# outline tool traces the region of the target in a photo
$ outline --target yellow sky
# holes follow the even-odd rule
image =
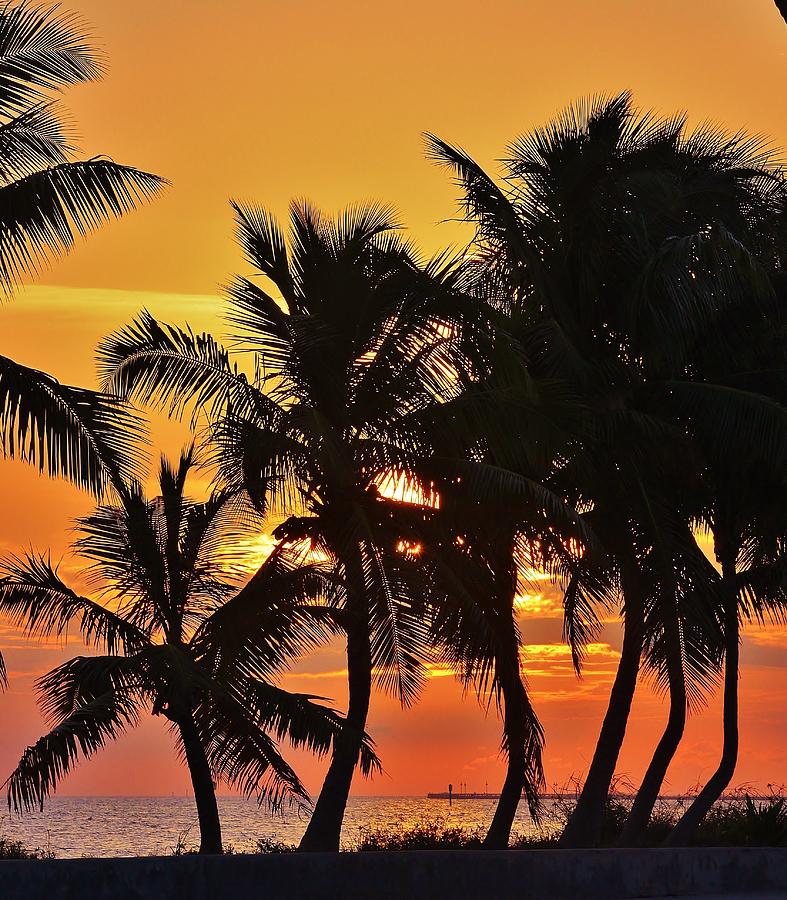
[[[569,100],[590,93],[632,89],[640,105],[664,111],[687,108],[693,117],[767,133],[783,147],[787,142],[783,86],[787,81],[787,39],[773,0],[663,0],[659,2],[556,0],[401,0],[397,3],[301,0],[134,0],[69,0],[94,26],[111,64],[104,83],[72,89],[66,99],[90,153],[106,153],[170,177],[175,187],[149,211],[105,232],[49,274],[48,283],[210,294],[239,263],[230,238],[228,196],[253,199],[283,213],[292,195],[306,195],[329,209],[368,196],[396,203],[413,234],[431,249],[459,238],[456,226],[439,223],[455,214],[453,187],[422,156],[421,133],[428,130],[463,145],[490,166],[510,139],[551,115]]]
[[[145,305],[158,317],[220,330],[219,285],[243,266],[232,242],[228,197],[258,201],[282,216],[292,196],[307,196],[328,209],[369,197],[395,203],[411,233],[429,252],[463,239],[467,232],[455,222],[455,191],[444,174],[424,159],[421,134],[428,130],[463,146],[491,169],[507,143],[578,96],[631,89],[640,106],[667,113],[686,108],[693,122],[706,120],[769,135],[778,146],[787,146],[787,33],[772,0],[668,0],[653,4],[622,0],[426,0],[385,3],[302,0],[133,0],[66,0],[92,23],[111,65],[103,83],[75,88],[64,97],[87,155],[103,153],[168,177],[173,187],[150,207],[106,228],[46,272],[38,285],[0,309],[0,352],[76,383],[93,384],[93,349],[97,340]],[[377,700],[371,719],[388,774],[366,793],[416,793],[464,780],[478,787],[500,777],[498,724],[466,700],[450,678],[434,678],[420,707],[402,714],[391,700]],[[617,634],[609,628],[584,681],[577,683],[558,647],[560,626],[556,604],[531,602],[524,623],[532,688],[547,729],[547,777],[554,783],[583,770],[590,757],[613,666]],[[786,637],[782,635],[747,642],[743,680],[743,760],[736,781],[787,781],[783,717]],[[88,509],[89,501],[68,486],[44,481],[17,464],[0,465],[0,548],[66,546],[69,517]],[[63,788],[69,793],[169,793],[186,785],[157,722],[111,753],[84,767]],[[14,679],[11,692],[0,700],[0,775],[8,772],[19,751],[42,727],[31,696],[32,677],[64,652],[24,646],[5,632]],[[707,774],[715,762],[719,731],[716,706],[691,724],[683,750],[669,777],[681,789]],[[663,702],[644,690],[636,708],[621,768],[637,779],[663,722]],[[329,648],[288,679],[293,687],[342,699],[341,652]],[[171,451],[184,436],[181,428],[156,431]],[[306,784],[319,785],[319,767],[301,757]]]

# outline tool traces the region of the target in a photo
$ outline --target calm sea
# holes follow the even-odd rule
[[[50,849],[59,857],[102,856],[124,856],[169,854],[180,841],[190,848],[198,844],[198,828],[193,799],[186,797],[55,797],[48,802],[43,812],[27,813],[23,817],[5,811],[0,822],[0,836],[20,841],[28,848]],[[356,797],[349,800],[343,833],[343,843],[349,846],[357,840],[364,829],[393,828],[426,820],[439,820],[446,825],[461,825],[472,829],[488,826],[496,803],[492,800],[460,800],[449,807],[448,802],[417,797]],[[254,802],[228,796],[219,798],[224,840],[238,851],[254,849],[256,838],[269,838],[296,844],[306,826],[306,819],[294,810],[275,816]],[[520,834],[533,833],[534,827],[523,803],[513,828]]]

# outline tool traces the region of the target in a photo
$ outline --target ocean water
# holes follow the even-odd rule
[[[199,841],[196,811],[191,797],[53,797],[43,810],[20,815],[6,811],[0,820],[0,836],[22,842],[25,847],[50,850],[60,857],[168,855],[180,842],[193,849]],[[352,846],[366,829],[389,828],[412,825],[425,820],[438,820],[447,825],[458,825],[473,829],[488,826],[494,811],[496,801],[476,799],[454,801],[451,807],[446,800],[431,800],[424,797],[356,797],[349,800],[343,832],[343,845]],[[296,844],[306,827],[307,817],[292,808],[282,814],[272,814],[252,801],[223,795],[219,800],[224,842],[239,851],[254,850],[257,838],[268,838]],[[522,802],[513,831],[522,834],[530,834],[536,830]],[[547,805],[546,822],[550,818]]]

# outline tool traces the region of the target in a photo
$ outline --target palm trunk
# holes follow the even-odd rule
[[[559,841],[561,847],[589,847],[599,845],[605,807],[625,734],[637,682],[643,643],[644,621],[644,606],[637,579],[630,576],[624,580],[625,608],[623,646],[607,709],[590,767],[576,807]]]
[[[347,622],[348,708],[345,726],[334,740],[333,755],[311,818],[299,846],[300,851],[339,851],[341,829],[354,772],[359,759],[371,699],[372,665],[368,608],[359,578],[361,573],[357,570],[353,579],[355,589],[348,593]],[[352,573],[348,572],[348,579],[352,578]]]
[[[504,731],[507,750],[507,772],[494,815],[483,845],[487,849],[507,849],[514,818],[524,789],[531,775],[528,771],[528,746],[534,738],[531,732],[535,718],[521,677],[518,639],[512,618],[509,631],[495,661],[504,707]]]
[[[669,683],[670,707],[667,725],[652,758],[623,829],[619,843],[623,846],[637,846],[643,842],[648,823],[668,769],[682,738],[686,722],[686,688],[679,628],[676,607],[675,614],[665,625],[666,633],[666,661]]]
[[[722,561],[722,570],[724,583],[725,671],[723,709],[723,744],[721,760],[717,769],[672,830],[665,842],[666,846],[681,846],[689,843],[702,820],[727,787],[733,777],[737,762],[739,738],[738,731],[739,624],[737,591],[734,584],[736,569],[735,561]]]
[[[223,852],[220,821],[212,773],[191,712],[178,719],[178,727],[183,744],[194,793],[200,829],[200,843],[199,854],[219,854]]]

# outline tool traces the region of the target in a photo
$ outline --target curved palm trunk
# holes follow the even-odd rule
[[[368,608],[362,586],[362,577],[359,564],[352,579],[356,589],[348,593],[347,621],[348,707],[345,726],[334,740],[333,755],[310,820],[299,846],[300,851],[339,851],[341,829],[354,772],[359,758],[371,699],[372,663]]]
[[[220,820],[212,774],[205,751],[196,728],[192,713],[179,718],[177,723],[183,744],[194,793],[200,829],[200,843],[199,854],[219,854],[223,852]]]
[[[606,713],[589,770],[576,807],[559,841],[560,847],[583,847],[596,846],[600,841],[604,811],[625,733],[637,682],[643,644],[644,622],[644,601],[633,578],[624,580],[625,608],[623,646]]]
[[[332,759],[311,818],[299,846],[300,851],[339,851],[342,824],[354,772],[358,761],[370,703],[372,674],[371,655],[368,628],[362,625],[358,628],[348,628],[347,647],[349,700],[346,725],[335,739]]]
[[[670,705],[668,722],[652,758],[623,829],[619,842],[620,846],[635,846],[642,843],[648,823],[668,769],[682,738],[686,722],[686,687],[678,620],[670,617],[667,627],[667,655],[666,660],[669,683]]]
[[[738,685],[739,663],[739,627],[737,591],[728,584],[735,576],[735,563],[723,563],[722,569],[726,585],[724,607],[725,637],[725,664],[723,714],[723,744],[721,760],[717,769],[674,827],[665,842],[666,846],[681,846],[689,843],[702,820],[729,784],[734,774],[737,762],[739,738],[738,731]]]
[[[509,633],[505,637],[504,645],[498,654],[495,662],[504,706],[504,731],[507,754],[507,772],[494,815],[483,845],[486,849],[505,849],[508,845],[513,822],[523,791],[533,774],[528,772],[529,758],[528,748],[534,738],[532,727],[535,719],[520,671],[519,647],[515,627],[512,619]],[[535,738],[540,741],[540,735]]]

